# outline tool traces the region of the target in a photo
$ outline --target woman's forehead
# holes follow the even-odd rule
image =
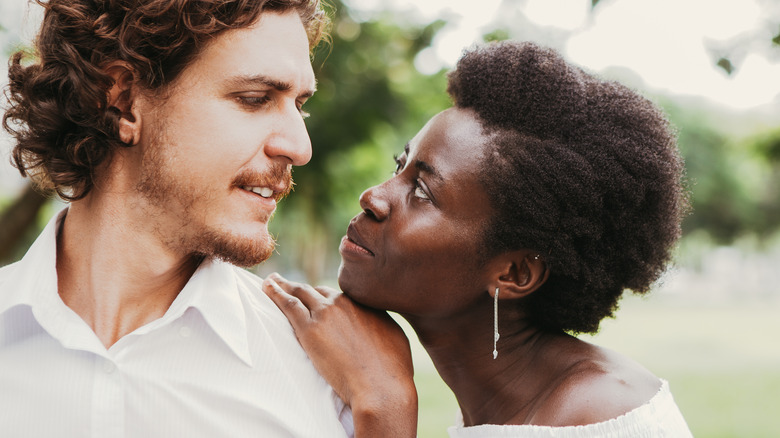
[[[442,172],[448,171],[453,167],[458,167],[462,164],[466,164],[471,168],[482,158],[488,137],[484,135],[481,123],[473,111],[459,108],[450,108],[433,117],[408,144],[408,158],[424,161],[436,167]]]

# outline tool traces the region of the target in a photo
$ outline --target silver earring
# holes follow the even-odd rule
[[[539,259],[539,255],[538,254],[534,256],[534,260],[538,260]]]
[[[499,289],[500,288],[496,287],[494,298],[494,330],[493,355],[493,359],[496,359],[498,355],[497,346],[497,341],[499,340],[498,323],[498,303]]]

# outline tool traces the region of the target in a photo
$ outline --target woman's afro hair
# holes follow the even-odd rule
[[[449,77],[448,91],[457,107],[474,110],[491,139],[491,149],[486,152],[481,178],[496,212],[485,234],[489,255],[524,247],[538,252],[550,271],[549,279],[523,302],[530,318],[543,329],[591,333],[597,331],[601,320],[612,315],[625,289],[644,294],[665,269],[680,233],[680,222],[688,207],[683,162],[676,146],[676,136],[663,112],[653,103],[619,83],[601,80],[566,62],[557,52],[532,43],[504,41],[475,47],[466,51]]]

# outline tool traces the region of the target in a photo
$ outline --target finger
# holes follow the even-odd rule
[[[322,296],[331,301],[344,294],[339,290],[335,289],[325,286],[318,286],[314,289],[322,295]]]
[[[326,297],[329,295],[320,290],[323,287],[313,287],[306,284],[292,281],[288,280],[276,272],[269,275],[274,280],[289,293],[294,294],[295,289],[298,288],[311,289],[307,291],[312,293],[312,289],[322,295]]]
[[[307,284],[289,281],[277,273],[273,273],[268,277],[274,281],[288,294],[297,298],[309,309],[313,311],[319,309],[327,303],[326,299],[321,293],[311,286]]]
[[[287,293],[274,279],[267,277],[262,284],[262,288],[268,297],[272,300],[288,319],[295,328],[311,319],[311,314],[308,308],[298,298]]]

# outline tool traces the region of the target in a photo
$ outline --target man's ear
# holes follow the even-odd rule
[[[494,271],[493,278],[495,283],[489,290],[492,297],[496,288],[500,288],[500,298],[523,298],[534,292],[546,282],[549,276],[549,270],[543,259],[539,254],[525,250],[512,251],[500,256],[492,264]]]
[[[108,107],[114,111],[119,115],[118,124],[120,140],[124,143],[131,145],[137,145],[140,139],[141,125],[141,120],[135,100],[137,96],[135,82],[135,75],[134,71],[129,64],[123,61],[114,61],[105,66],[104,70],[113,80],[113,84],[108,91]]]

